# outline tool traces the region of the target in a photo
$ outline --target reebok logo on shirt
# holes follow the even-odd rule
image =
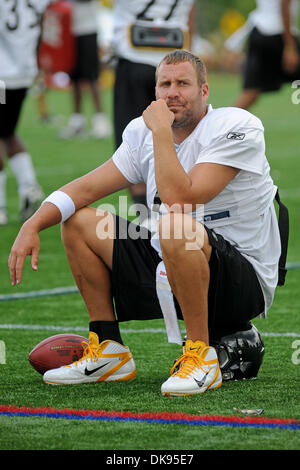
[[[233,132],[229,132],[227,135],[227,139],[234,140],[243,140],[245,137],[245,133]]]

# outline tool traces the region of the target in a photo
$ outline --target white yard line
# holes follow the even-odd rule
[[[65,287],[35,291],[19,293],[10,294],[4,295],[0,295],[0,302],[3,301],[7,301],[25,299],[41,297],[48,296],[53,296],[69,294],[78,293],[78,290],[76,286],[68,286],[70,287]]]
[[[0,295],[0,302],[19,300],[25,299],[42,297],[49,296],[53,296],[70,294],[74,294],[79,292],[77,286],[66,286],[68,287],[63,287],[43,290],[26,292]],[[287,270],[293,270],[300,269],[300,262],[296,261],[297,262],[291,262],[286,264]]]
[[[88,328],[81,327],[75,326],[65,326],[43,325],[15,324],[0,324],[0,329],[27,330],[59,332],[71,332],[73,333],[84,332],[88,335]],[[132,333],[136,334],[145,333],[154,333],[152,334],[162,333],[166,334],[166,330],[162,328],[147,328],[139,329],[121,328],[121,333]],[[262,336],[267,337],[300,337],[300,333],[292,332],[261,332]],[[180,331],[184,334],[185,330]]]

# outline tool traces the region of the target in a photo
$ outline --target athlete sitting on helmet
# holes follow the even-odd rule
[[[163,261],[174,299],[177,315],[184,320],[187,336],[182,355],[161,388],[162,395],[192,395],[222,386],[222,376],[216,351],[210,344],[222,337],[250,329],[250,320],[260,314],[265,315],[272,303],[278,276],[278,262],[281,250],[278,226],[273,201],[276,191],[265,154],[264,130],[260,120],[245,110],[234,108],[214,109],[207,103],[209,92],[204,65],[200,59],[183,49],[167,54],[157,68],[156,97],[140,118],[134,119],[125,130],[122,143],[111,159],[90,173],[64,186],[48,197],[32,218],[24,224],[13,246],[9,259],[10,275],[13,284],[21,282],[23,265],[26,255],[31,255],[32,268],[37,270],[39,247],[39,231],[62,222],[62,238],[73,275],[87,308],[90,318],[89,346],[80,362],[45,372],[44,381],[50,384],[69,384],[133,379],[136,373],[135,364],[129,349],[123,344],[117,322],[130,320],[161,318],[163,313],[157,293],[156,268]],[[150,208],[154,200],[159,216],[158,232],[150,239],[151,234],[146,229],[134,230],[131,223],[106,212],[99,213],[88,205],[108,195],[138,182],[145,182],[147,186],[147,201]]]

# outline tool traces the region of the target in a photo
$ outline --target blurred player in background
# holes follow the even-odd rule
[[[249,35],[246,60],[243,76],[243,91],[236,101],[235,106],[248,109],[255,103],[262,93],[279,90],[283,83],[290,82],[300,78],[300,47],[298,23],[299,0],[257,0],[257,8],[251,13],[245,26],[228,39],[225,45],[230,51],[239,52],[243,46],[245,36]]]
[[[20,215],[22,221],[26,220],[37,208],[43,196],[43,192],[37,182],[31,157],[24,144],[16,132],[23,102],[26,96],[28,89],[32,84],[38,72],[37,63],[37,49],[41,31],[41,22],[42,14],[51,0],[21,0],[17,2],[13,0],[0,1],[0,79],[3,85],[5,97],[5,104],[0,104],[0,225],[5,225],[8,221],[6,206],[6,176],[4,166],[4,157],[8,157],[11,169],[17,180],[20,204]]]
[[[195,14],[194,0],[181,0],[180,2],[172,0],[132,0],[128,2],[124,0],[115,0],[114,7],[113,51],[118,60],[114,90],[114,121],[115,143],[116,149],[121,145],[123,131],[131,120],[140,116],[144,110],[155,98],[155,71],[156,67],[165,54],[171,49],[190,48],[192,27]],[[140,183],[131,187],[130,192],[134,203],[147,206],[145,183]],[[148,227],[147,220],[144,220],[144,225]],[[139,222],[143,222],[141,214]]]
[[[84,85],[88,86],[91,92],[95,112],[92,121],[91,135],[96,138],[106,138],[111,136],[112,132],[112,127],[109,119],[103,111],[99,87],[99,64],[98,41],[97,35],[98,25],[97,19],[98,15],[98,8],[96,0],[72,0],[73,6],[73,32],[76,38],[76,62],[74,70],[71,76],[73,84],[73,112],[66,128],[62,129],[61,134],[61,138],[71,138],[80,135],[84,135],[86,131],[86,117],[83,113],[82,106],[82,89]]]

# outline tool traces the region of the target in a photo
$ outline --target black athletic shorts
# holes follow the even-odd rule
[[[116,69],[114,91],[114,122],[115,142],[116,148],[120,146],[122,142],[122,134],[125,128],[130,121],[142,115],[143,112],[150,103],[155,100],[155,67],[147,64],[134,63],[124,59],[119,59]]]
[[[292,74],[287,74],[282,67],[282,61],[284,44],[282,35],[274,35],[268,36],[261,34],[255,27],[251,33],[249,38],[247,58],[244,69],[243,89],[259,89],[265,92],[279,90],[284,83],[291,82],[300,78],[300,67]],[[300,52],[300,44],[297,38],[298,47]]]
[[[20,115],[21,110],[23,102],[27,92],[27,88],[23,88],[19,89],[7,89],[5,93],[5,104],[0,104],[0,138],[7,138],[13,135],[16,129]]]
[[[98,79],[100,71],[100,65],[98,52],[97,33],[92,33],[92,34],[77,36],[76,39],[76,60],[74,69],[71,74],[71,78],[74,82],[82,80],[94,81]]]
[[[251,264],[227,241],[220,235],[205,227],[212,247],[210,262],[210,281],[208,301],[209,317],[208,321],[210,340],[216,340],[223,336],[234,332],[248,329],[249,321],[264,311],[264,300],[262,291],[255,272]],[[131,222],[115,216],[115,236],[111,277],[112,283],[112,291],[118,321],[159,319],[163,317],[156,291],[156,268],[161,259],[150,243],[150,233],[144,228],[140,228],[140,237],[135,240],[126,235]],[[174,298],[178,319],[182,319],[182,314],[176,298]]]

